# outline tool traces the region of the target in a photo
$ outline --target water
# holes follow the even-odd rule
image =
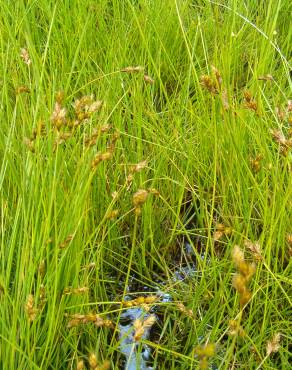
[[[120,336],[120,349],[123,354],[126,358],[125,370],[134,370],[138,369],[145,370],[152,370],[153,368],[147,365],[147,361],[149,361],[151,354],[151,350],[147,345],[143,344],[142,346],[142,350],[138,352],[139,343],[135,342],[134,337],[134,329],[133,324],[135,320],[140,319],[144,321],[146,318],[150,316],[150,313],[146,313],[145,310],[140,307],[134,307],[126,309],[121,315],[119,324]],[[148,339],[150,335],[151,328],[146,328],[142,337],[142,339]]]
[[[133,325],[135,320],[139,319],[143,321],[153,314],[157,311],[157,306],[153,305],[147,313],[143,308],[138,306],[125,309],[120,315],[119,326],[120,348],[121,353],[125,356],[126,360],[124,370],[152,370],[155,369],[148,364],[151,358],[151,349],[149,346],[135,342],[134,337],[135,331]],[[177,266],[173,274],[172,282],[181,282],[189,278],[199,277],[200,276],[193,261],[186,266]],[[163,285],[167,285],[170,281],[160,282],[160,287],[154,287],[157,296],[159,297],[158,302],[161,303],[168,303],[172,301],[172,295],[163,291]],[[191,257],[194,257],[193,249],[189,243],[185,243],[184,250],[185,248],[185,253]],[[149,339],[151,332],[151,328],[147,328],[143,334],[142,339]],[[133,298],[127,295],[124,300],[130,300]],[[131,286],[128,287],[128,292],[131,292]],[[204,259],[204,255],[201,255],[202,259]]]

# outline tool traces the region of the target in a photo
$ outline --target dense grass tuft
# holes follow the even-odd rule
[[[1,32],[0,37],[1,130],[0,141],[0,369],[131,369],[122,346],[121,327],[125,312],[138,309],[145,314],[133,323],[133,353],[137,352],[137,368],[144,368],[138,359],[147,343],[150,353],[149,364],[157,369],[288,369],[291,356],[292,155],[291,50],[291,1],[133,0],[2,1],[0,9]]]

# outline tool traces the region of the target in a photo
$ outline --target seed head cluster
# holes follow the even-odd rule
[[[252,95],[250,91],[246,90],[245,92],[244,90],[244,94],[245,108],[246,108],[257,113],[258,111],[258,105],[255,99]]]
[[[274,141],[279,145],[280,149],[280,153],[285,156],[287,156],[291,150],[292,148],[292,137],[286,138],[286,137],[283,132],[279,129],[274,129],[276,130],[270,130],[270,132]]]
[[[144,69],[146,69],[142,66],[129,66],[121,69],[121,72],[128,73],[128,74],[144,72]],[[148,75],[146,74],[144,74],[143,77],[144,81],[149,84],[152,85],[154,84],[154,79]]]
[[[140,306],[146,311],[148,311],[150,310],[150,306],[156,302],[157,302],[158,298],[158,297],[154,295],[146,296],[147,297],[142,296],[138,297],[132,300],[124,301],[121,302],[122,306],[128,308]]]
[[[230,320],[229,323],[229,335],[234,336],[240,335],[238,336],[243,337],[246,335],[244,328],[240,325],[240,320]]]
[[[218,95],[220,94],[222,106],[224,111],[226,111],[230,109],[229,99],[228,96],[227,89],[223,87],[223,80],[222,76],[220,72],[215,66],[211,66],[211,74],[209,75],[202,75],[200,78],[200,82],[204,89],[205,89],[213,95]]]
[[[31,322],[35,320],[37,316],[39,310],[38,309],[35,305],[35,300],[33,295],[31,294],[29,294],[29,295],[26,302],[25,306],[25,310],[29,320]]]
[[[213,357],[215,354],[215,344],[211,343],[210,343],[203,345],[199,345],[195,347],[194,351],[197,356],[198,356],[199,360],[199,365],[200,369],[208,369],[209,365],[209,358]]]
[[[176,305],[179,311],[185,315],[186,316],[194,319],[195,317],[195,315],[192,309],[188,309],[182,302],[178,302]]]
[[[238,271],[233,278],[233,286],[240,295],[240,305],[245,306],[250,300],[252,295],[248,288],[248,285],[251,279],[254,274],[256,269],[255,264],[251,264],[245,261],[243,253],[239,246],[235,246],[232,253],[232,258],[235,265]]]
[[[280,333],[276,333],[271,340],[267,342],[266,346],[266,350],[267,356],[270,356],[271,354],[279,351],[280,347],[281,334]]]
[[[81,325],[87,324],[89,323],[93,324],[97,327],[105,327],[113,329],[114,325],[112,321],[107,319],[103,319],[100,315],[93,313],[86,314],[82,314],[76,313],[78,314],[67,315],[70,319],[67,325],[68,328],[77,327]]]
[[[21,59],[22,57],[23,62],[29,66],[30,66],[32,62],[29,55],[28,50],[25,48],[21,48],[20,53]]]
[[[91,353],[88,358],[88,363],[91,370],[109,370],[110,368],[110,362],[106,360],[101,364],[99,364],[96,355],[93,353]]]
[[[142,338],[144,334],[146,329],[150,329],[154,324],[156,322],[156,318],[155,315],[150,315],[144,320],[140,319],[136,319],[134,322],[133,327],[134,325],[134,340],[136,341],[140,341]]]
[[[83,294],[88,293],[89,289],[88,287],[82,287],[74,288],[68,287],[64,289],[63,294],[66,295],[79,295]]]
[[[232,228],[221,223],[219,223],[215,225],[215,231],[213,237],[214,237],[214,241],[219,241],[223,236],[227,236],[231,235],[232,231]]]

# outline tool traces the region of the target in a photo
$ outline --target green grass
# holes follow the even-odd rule
[[[289,112],[281,119],[274,109],[279,106],[284,111],[291,96],[291,2],[287,0],[247,1],[225,0],[114,0],[14,1],[0,0],[0,82],[1,86],[0,135],[0,369],[76,369],[78,359],[86,362],[90,353],[95,353],[99,363],[109,360],[113,369],[122,368],[123,357],[119,348],[118,323],[128,283],[139,292],[145,284],[152,292],[158,286],[173,297],[171,302],[159,304],[159,318],[147,342],[152,349],[152,366],[158,369],[196,369],[199,365],[194,348],[207,342],[216,343],[216,353],[208,362],[220,369],[288,369],[291,356],[291,246],[286,239],[292,232],[292,200],[291,151],[284,155],[269,130],[279,129],[289,137]],[[56,144],[58,134],[51,119],[57,91],[63,91],[69,118],[74,116],[72,103],[83,96],[92,94],[104,103],[101,109],[80,125],[64,143]],[[239,306],[239,297],[232,285],[232,277],[236,271],[231,255],[235,244],[244,249],[246,258],[250,263],[254,257],[243,243],[248,240],[260,243],[263,259],[258,262],[250,286],[252,298],[244,309]],[[97,328],[91,323],[68,329],[69,314],[97,312],[113,321],[116,328]],[[174,272],[189,259],[183,251],[183,241],[188,239],[197,258],[197,274],[182,281],[174,280]],[[215,66],[223,78],[217,94],[211,94],[201,83],[201,75],[213,76],[211,66]],[[149,194],[139,217],[135,215],[132,199],[137,189],[158,189],[159,195]],[[106,152],[115,132],[120,132],[111,160],[100,162],[93,170],[91,163],[98,152]],[[85,140],[93,129],[109,124],[113,127],[99,137],[95,146],[87,147]],[[239,318],[245,331],[245,337],[228,335],[229,321]],[[280,350],[266,357],[266,344],[277,333],[281,333]],[[143,81],[143,72],[127,74],[120,69],[129,66],[143,66],[147,75],[154,79],[154,85]],[[214,242],[214,230],[220,222],[233,231]],[[30,323],[26,306],[30,293],[34,298],[34,308],[38,308],[35,319]],[[146,159],[148,165],[127,183],[132,166]],[[244,95],[248,90],[257,104],[257,112],[247,108]],[[84,294],[64,294],[64,288],[88,287]],[[195,313],[190,318],[178,309],[177,302],[182,302]],[[20,55],[21,48],[27,49],[32,64],[26,65]],[[255,171],[250,160],[262,155],[259,171]],[[46,132],[30,139],[41,122]],[[119,215],[111,221],[105,216],[113,210],[119,210]],[[222,97],[228,95],[229,109],[224,109]],[[19,86],[25,86],[31,92],[17,93]],[[258,79],[267,74],[273,75],[273,81]],[[60,132],[71,132],[62,126]]]

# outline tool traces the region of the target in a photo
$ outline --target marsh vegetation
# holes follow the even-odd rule
[[[288,369],[291,357],[292,153],[291,50],[291,1],[132,0],[1,1],[0,9],[1,28],[0,39],[1,130],[0,140],[0,368],[4,370],[23,369],[220,369]]]

